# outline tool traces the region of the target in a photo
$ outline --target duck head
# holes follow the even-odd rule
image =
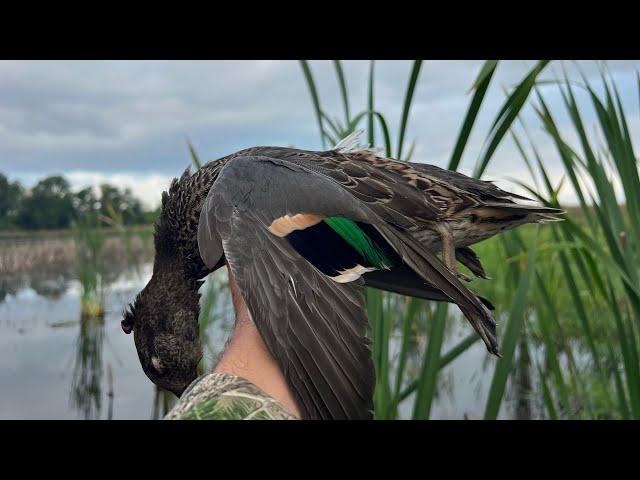
[[[159,387],[172,392],[179,397],[190,383],[198,377],[198,365],[202,357],[202,348],[199,338],[199,298],[198,289],[202,281],[186,281],[181,273],[162,270],[155,272],[150,281],[125,312],[121,325],[124,332],[128,334],[133,333],[134,341],[140,362],[144,372],[151,381]]]

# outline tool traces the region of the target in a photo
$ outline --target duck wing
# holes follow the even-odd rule
[[[353,190],[355,196],[369,203],[381,203],[385,209],[391,209],[395,213],[385,215],[391,221],[396,220],[399,225],[412,229],[416,211],[423,217],[436,220],[441,214],[437,209],[437,204],[422,192],[416,191],[417,179],[403,167],[407,164],[421,172],[422,164],[410,164],[373,156],[371,152],[361,149],[354,155],[342,155],[339,148],[326,152],[317,152],[280,147],[252,147],[205,164],[215,177],[228,161],[238,156],[268,156],[303,165],[314,171],[319,171],[338,181],[341,185]],[[365,285],[392,292],[435,301],[453,301],[439,289],[425,281],[409,268],[404,265],[399,265],[390,270],[370,272],[364,275]],[[456,253],[459,260],[479,276],[486,277],[477,257],[471,252],[472,257],[461,251]],[[429,173],[437,176],[442,172],[441,178],[448,178],[447,171],[435,167],[424,169],[424,173]],[[402,199],[408,196],[412,199],[401,207],[400,201],[394,204],[388,200],[394,197]],[[226,263],[223,255],[214,270],[222,266]],[[486,305],[493,307],[487,299],[478,297]],[[489,188],[497,188],[488,183]],[[473,263],[469,264],[468,259],[472,259]],[[219,240],[216,244],[221,246]]]
[[[467,176],[459,172],[445,169],[430,164],[420,163],[408,162],[413,169],[430,176],[447,182],[462,190],[466,191],[476,196],[480,199],[490,201],[505,201],[513,203],[513,199],[517,199],[534,201],[526,197],[502,190],[490,181],[482,180]]]
[[[397,203],[385,210],[388,203],[362,199],[354,190],[355,185],[345,185],[323,169],[273,156],[265,156],[263,149],[260,156],[235,157],[224,166],[209,193],[201,212],[198,233],[200,255],[207,266],[216,265],[224,253],[254,322],[269,350],[279,364],[292,389],[305,418],[371,418],[374,372],[367,332],[368,326],[364,301],[362,273],[369,270],[361,265],[332,276],[326,270],[334,267],[331,256],[345,258],[346,247],[330,250],[315,264],[300,254],[293,241],[295,235],[309,233],[305,240],[313,241],[312,234],[328,219],[340,218],[349,225],[370,226],[409,268],[456,303],[481,335],[490,351],[497,352],[494,320],[482,302],[471,292],[432,254],[428,252],[400,226],[407,207]],[[358,236],[371,239],[356,227]],[[381,259],[377,267],[385,269]],[[365,254],[354,251],[363,258]]]
[[[206,265],[216,265],[222,252],[227,260],[253,320],[267,347],[281,367],[305,419],[372,419],[375,374],[367,334],[368,327],[362,279],[347,283],[338,283],[322,273],[296,251],[287,239],[268,230],[274,220],[299,213],[334,214],[344,210],[340,205],[349,203],[346,192],[339,198],[340,188],[316,175],[269,157],[238,157],[228,162],[210,190],[200,217],[198,241],[201,256]],[[333,194],[319,195],[318,189],[328,183],[335,188]]]
[[[503,190],[498,187],[491,182],[472,178],[458,172],[443,169],[433,165],[416,163],[410,163],[412,168],[432,178],[438,179],[474,197],[476,205],[468,205],[473,207],[469,213],[491,221],[504,221],[508,222],[516,216],[522,216],[519,222],[514,223],[514,225],[525,223],[544,223],[556,221],[561,221],[564,210],[536,205],[516,203],[516,200],[535,201],[529,198]],[[461,252],[462,261],[470,259],[469,252]]]

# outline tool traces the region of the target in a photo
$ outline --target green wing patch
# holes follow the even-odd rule
[[[374,266],[378,268],[388,268],[392,266],[392,262],[388,259],[384,253],[373,241],[356,223],[349,219],[341,216],[325,217],[324,222],[328,225],[366,259]]]

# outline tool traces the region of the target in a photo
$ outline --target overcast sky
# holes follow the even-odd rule
[[[29,186],[45,175],[63,173],[76,188],[108,181],[121,186],[128,186],[149,206],[156,206],[169,181],[191,163],[184,138],[189,137],[202,159],[211,160],[246,147],[258,145],[277,145],[321,149],[315,116],[299,63],[295,61],[0,61],[0,172]],[[407,131],[407,144],[416,139],[417,146],[412,160],[446,166],[471,97],[468,93],[483,61],[427,61],[423,63]],[[504,61],[499,65],[466,152],[460,170],[469,174],[480,154],[490,126],[504,100],[504,90],[515,86],[536,62],[532,61]],[[411,67],[411,61],[379,61],[376,65],[376,108],[385,114],[395,136]],[[620,92],[633,135],[637,141],[640,124],[636,71],[640,69],[640,62],[618,61],[607,63]],[[511,139],[505,138],[485,176],[514,191],[508,179],[513,177],[529,181],[524,165]],[[311,61],[322,104],[332,117],[344,117],[332,61]],[[344,65],[353,113],[365,108],[368,67],[367,61],[345,61]],[[549,137],[545,135],[531,108],[526,108],[522,115],[556,181],[562,176],[562,168]],[[575,139],[556,87],[546,83],[540,88],[568,139]],[[553,62],[539,79],[554,79],[564,65],[572,78],[580,79],[576,66],[570,62]],[[598,84],[598,64],[591,62],[578,62],[587,76]],[[596,121],[585,94],[577,88],[578,100],[584,103],[589,126]],[[566,189],[561,198],[571,203],[574,194]]]

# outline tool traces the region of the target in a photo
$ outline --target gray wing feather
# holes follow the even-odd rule
[[[268,348],[283,370],[305,418],[371,418],[374,381],[374,370],[366,334],[368,326],[364,301],[363,280],[346,284],[338,284],[318,271],[292,248],[287,240],[271,234],[267,229],[273,219],[302,211],[316,213],[358,215],[352,205],[340,206],[348,196],[340,196],[337,184],[335,195],[323,195],[325,200],[319,199],[313,184],[323,179],[278,160],[262,157],[233,159],[223,170],[209,193],[201,218],[200,247],[203,252],[216,251],[217,247],[209,249],[207,242],[220,242],[252,317]],[[204,262],[214,262],[216,255],[209,255]]]

